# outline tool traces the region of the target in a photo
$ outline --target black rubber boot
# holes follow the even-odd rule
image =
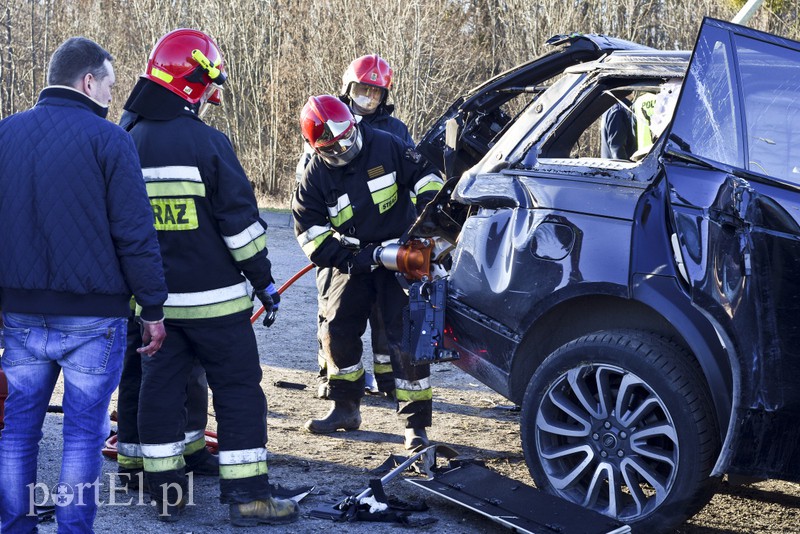
[[[143,469],[144,468],[134,469],[118,468],[118,487],[121,489],[126,486],[127,491],[139,491],[141,487],[145,493],[150,491],[147,483],[146,475]]]
[[[404,446],[406,450],[417,451],[429,445],[429,442],[425,428],[406,428],[404,435]]]
[[[162,500],[159,498],[152,498],[153,496],[151,491],[151,497],[158,513],[158,520],[162,522],[177,522],[185,509],[187,502],[186,494],[181,494],[179,497],[170,491],[169,500]]]
[[[360,400],[356,400],[334,401],[334,405],[327,415],[322,419],[312,419],[306,422],[305,427],[309,432],[320,434],[331,433],[341,430],[357,430],[360,426],[361,422],[360,409]]]
[[[147,471],[145,479],[149,487],[149,495],[158,515],[158,520],[164,522],[173,522],[178,521],[179,517],[186,507],[189,493],[189,487],[184,467],[178,469],[159,472]]]

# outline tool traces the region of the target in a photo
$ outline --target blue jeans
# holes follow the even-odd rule
[[[54,501],[59,532],[91,532],[98,505],[103,444],[109,433],[108,409],[110,398],[119,381],[126,338],[126,318],[91,317],[4,313],[5,352],[0,360],[8,381],[9,393],[5,405],[5,427],[0,435],[0,520],[3,534],[37,532],[37,519],[34,504],[42,504],[42,497],[34,498],[35,488],[44,489],[45,484],[36,484],[37,460],[44,419],[58,375],[64,370],[64,393],[62,406],[64,414],[62,466],[58,486],[47,491],[55,490]]]

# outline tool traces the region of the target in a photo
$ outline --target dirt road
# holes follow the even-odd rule
[[[329,403],[313,398],[316,357],[315,325],[316,293],[312,272],[295,283],[283,296],[277,322],[269,329],[256,325],[264,373],[263,385],[269,402],[269,465],[271,481],[290,486],[310,484],[318,489],[303,502],[304,511],[329,501],[337,501],[364,488],[371,476],[368,471],[380,465],[390,454],[403,454],[401,428],[395,418],[393,406],[383,398],[369,396],[364,399],[362,428],[358,431],[327,436],[308,435],[301,427],[306,420],[326,413]],[[487,465],[503,474],[531,484],[519,444],[519,414],[509,410],[509,402],[448,363],[433,366],[434,398],[434,425],[429,434],[433,440],[451,445],[464,457],[484,460]],[[800,485],[780,482],[767,482],[735,487],[723,482],[719,493],[709,505],[678,532],[694,534],[800,532]],[[176,524],[156,523],[154,511],[146,504],[138,505],[135,494],[116,493],[113,505],[106,488],[96,523],[97,532],[129,533],[154,532],[238,532],[227,523],[227,508],[219,504],[216,479],[194,479],[194,503]],[[503,528],[466,509],[458,508],[399,479],[387,486],[388,494],[406,501],[426,500],[430,511],[413,514],[413,518],[433,517],[438,521],[420,530],[435,534],[505,532]],[[285,217],[269,215],[270,227],[268,242],[276,279],[281,283],[307,264]],[[324,532],[332,530],[360,533],[393,532],[407,529],[391,524],[367,523],[339,523],[303,516],[298,523],[282,528],[272,527],[273,532]],[[40,481],[52,486],[58,477],[61,416],[48,415],[40,465]],[[273,384],[280,380],[308,385],[304,390],[280,388]],[[43,523],[41,532],[56,532],[54,523]],[[116,463],[105,461],[106,482]],[[57,394],[52,404],[61,404]],[[371,354],[367,342],[364,353]],[[371,367],[371,356],[364,359]],[[119,504],[127,498],[131,504]]]

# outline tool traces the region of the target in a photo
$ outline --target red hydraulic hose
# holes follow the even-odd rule
[[[296,281],[304,275],[314,267],[313,263],[306,266],[296,273],[279,288],[277,292],[281,294]],[[250,320],[253,325],[258,318],[265,310],[263,304],[252,316]]]

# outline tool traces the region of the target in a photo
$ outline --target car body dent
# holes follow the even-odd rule
[[[461,301],[478,309],[491,310],[495,319],[517,333],[524,333],[534,320],[540,299],[550,299],[549,306],[561,299],[560,292],[578,283],[587,289],[597,284],[627,288],[629,257],[619,255],[608,256],[602,248],[607,240],[630,243],[631,221],[642,187],[613,188],[604,183],[570,182],[549,177],[537,180],[520,177],[516,183],[526,187],[535,209],[483,209],[466,221],[453,257],[449,288]],[[562,225],[572,233],[573,241],[569,253],[556,260],[536,256],[533,251],[535,231],[544,223]],[[599,187],[610,201],[596,206]],[[602,226],[595,224],[598,208],[607,222]],[[605,290],[608,294],[627,294],[627,289],[614,291]],[[598,256],[605,257],[605,262],[594,261]],[[536,272],[535,278],[527,275]]]
[[[670,184],[682,203],[674,207],[676,225],[684,229],[679,232],[684,261],[692,283],[690,291],[693,304],[699,309],[723,336],[732,372],[739,372],[731,384],[734,403],[725,448],[715,470],[798,480],[797,463],[800,459],[799,425],[800,421],[800,392],[796,380],[800,367],[797,318],[800,314],[800,288],[796,280],[800,272],[796,259],[800,257],[800,232],[793,218],[773,200],[757,192],[748,182],[727,173],[693,169],[695,179],[681,180],[681,173],[670,172]],[[713,200],[687,205],[688,194],[678,194],[695,186],[699,174],[707,184],[711,176],[716,175],[719,189]],[[794,223],[794,229],[787,232],[786,223]]]

